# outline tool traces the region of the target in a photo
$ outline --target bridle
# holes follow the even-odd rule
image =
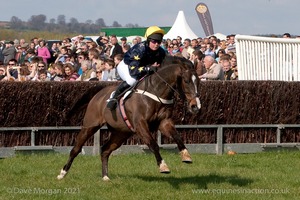
[[[175,93],[180,96],[181,99],[186,99],[184,93],[184,92],[181,87],[182,92],[180,92],[177,90],[171,85],[162,77],[155,71],[154,73],[156,74],[159,79],[163,82]],[[200,97],[200,95],[197,90],[196,93],[191,99],[198,97]],[[181,73],[183,74],[189,71],[190,70],[187,70],[183,72]]]

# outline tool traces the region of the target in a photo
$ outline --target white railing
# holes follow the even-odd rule
[[[236,43],[237,67],[238,65],[239,80],[265,80],[288,81],[300,81],[300,39],[294,39],[263,37],[244,35],[236,35],[235,39]]]

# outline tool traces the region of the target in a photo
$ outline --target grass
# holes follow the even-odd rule
[[[268,152],[253,154],[238,154],[233,156],[225,155],[220,156],[203,154],[193,154],[193,165],[181,163],[178,154],[167,152],[161,152],[171,170],[171,174],[159,174],[153,154],[116,155],[111,157],[109,167],[111,181],[105,182],[101,180],[101,163],[99,158],[94,156],[77,156],[69,173],[63,180],[58,181],[56,177],[66,161],[68,156],[59,154],[35,155],[19,155],[15,157],[0,160],[0,175],[1,179],[0,192],[0,200],[21,199],[57,199],[61,200],[68,199],[74,200],[79,199],[99,199],[103,200],[110,199],[201,199],[252,199],[297,199],[300,195],[300,175],[299,171],[300,161],[300,152]]]

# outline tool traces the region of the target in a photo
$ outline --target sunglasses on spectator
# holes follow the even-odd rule
[[[14,66],[16,64],[12,63],[7,64],[10,66]]]
[[[38,65],[38,67],[41,67],[42,68],[46,66],[42,65]]]
[[[161,42],[162,41],[158,40],[151,39],[150,42],[154,44],[161,44]]]
[[[83,57],[78,57],[78,59],[83,59]]]
[[[102,73],[102,71],[96,71],[96,73]]]

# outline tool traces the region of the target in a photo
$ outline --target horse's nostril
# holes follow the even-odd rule
[[[198,105],[192,105],[191,108],[193,112],[194,110],[194,112],[199,110],[197,106]]]

